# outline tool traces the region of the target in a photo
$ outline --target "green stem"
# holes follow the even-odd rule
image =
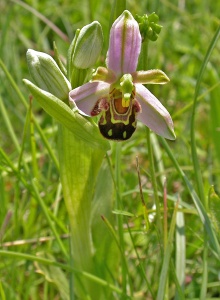
[[[163,221],[164,227],[164,248],[165,250],[167,245],[168,231],[168,216],[167,195],[166,180],[164,182],[164,200],[163,198],[164,202],[164,223]]]
[[[109,20],[109,31],[115,19],[119,17],[123,12],[125,9],[126,11],[126,0],[114,0],[114,1],[111,12]]]
[[[125,9],[126,11],[126,0],[115,0],[114,7],[115,5],[115,16],[116,18],[122,14]]]
[[[93,13],[93,5],[94,7],[93,2],[92,0],[88,0],[88,5],[87,6],[88,8],[89,22],[92,22],[94,20]]]
[[[156,208],[157,218],[156,220],[157,224],[157,228],[158,230],[160,243],[162,244],[162,239],[161,239],[163,235],[162,223],[161,218],[160,203],[158,195],[158,191],[156,177],[154,165],[154,160],[153,155],[151,142],[150,135],[150,131],[147,127],[147,142],[148,154],[150,165],[150,170],[152,186],[153,186],[154,196]]]
[[[154,197],[156,206],[157,220],[157,227],[159,231],[160,242],[161,240],[162,242],[161,238],[163,233],[162,228],[161,219],[160,204],[158,196],[158,192],[156,178],[155,174],[154,161],[152,149],[150,134],[150,131],[147,127],[147,141],[148,155],[150,163],[150,171],[152,184],[154,193]],[[147,39],[142,43],[141,58],[141,67],[143,70],[147,70],[148,68],[148,47],[149,43]]]
[[[121,143],[117,143],[116,146],[116,150],[115,169],[115,174],[116,192],[116,208],[118,211],[122,210],[121,197]],[[122,288],[124,293],[126,293],[126,285],[127,287],[126,278],[126,266],[124,260],[124,254],[125,248],[124,244],[123,227],[123,217],[120,213],[117,216],[117,224],[119,236],[120,246],[121,252],[122,272]]]
[[[156,178],[154,165],[154,161],[152,148],[150,135],[150,131],[147,127],[147,142],[148,154],[150,165],[150,171],[152,184],[154,193],[154,197],[156,206],[157,220],[157,226],[159,233],[159,239],[161,244],[162,244],[162,240],[163,232],[161,220],[160,203],[158,195],[158,191]],[[148,49],[149,41],[146,39],[147,40],[142,43],[141,56],[140,65],[141,69],[146,70],[148,69]]]
[[[149,42],[147,38],[142,44],[141,53],[140,59],[140,63],[142,70],[147,70],[148,68],[148,50]]]

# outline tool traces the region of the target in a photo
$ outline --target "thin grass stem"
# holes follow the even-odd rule
[[[31,159],[33,174],[34,178],[38,179],[38,172],[37,155],[36,142],[34,130],[33,114],[32,111],[32,100],[30,100],[30,111],[29,109],[30,116],[29,121],[30,119],[30,133],[31,151]]]

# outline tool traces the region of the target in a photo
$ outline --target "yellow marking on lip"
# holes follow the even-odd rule
[[[122,107],[126,108],[130,106],[129,105],[130,99],[128,99],[122,98]]]
[[[125,103],[128,104],[127,106],[124,106],[123,104],[123,100],[120,98],[116,99],[114,99],[114,106],[118,114],[125,114],[127,112],[129,104],[130,103]]]
[[[107,136],[112,136],[113,132],[112,133],[112,129],[110,129],[107,134],[109,135]]]

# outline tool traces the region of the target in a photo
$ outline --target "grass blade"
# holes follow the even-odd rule
[[[110,284],[101,278],[98,277],[87,272],[79,271],[75,269],[68,265],[56,262],[56,261],[41,257],[34,255],[19,252],[4,250],[0,250],[0,256],[4,257],[4,256],[13,258],[14,259],[20,259],[30,261],[36,261],[43,264],[47,265],[51,265],[59,267],[62,269],[69,271],[73,271],[75,273],[85,277],[92,281],[97,283],[108,288],[125,297],[124,299],[129,299],[129,297],[128,297],[122,293],[121,289],[112,284]]]
[[[174,210],[170,227],[170,229],[167,242],[167,246],[165,250],[163,263],[159,281],[159,286],[156,300],[160,300],[164,299],[165,292],[167,279],[168,278],[169,264],[172,252],[172,244],[175,230],[176,218],[177,211],[178,207],[178,201],[177,203]]]
[[[28,103],[27,103],[25,98],[21,92],[18,86],[14,80],[11,75],[8,71],[5,65],[1,59],[0,60],[0,66],[3,71],[5,74],[11,86],[15,91],[19,99],[27,110],[28,110]],[[33,121],[40,136],[47,150],[57,169],[59,170],[59,166],[58,161],[44,133],[35,117],[33,115]]]
[[[204,206],[205,204],[205,198],[203,185],[202,174],[200,170],[200,165],[197,153],[197,151],[195,133],[195,117],[197,102],[197,100],[203,75],[206,67],[210,58],[212,52],[216,45],[218,39],[220,35],[220,26],[219,26],[210,44],[202,64],[198,77],[196,84],[195,92],[194,97],[194,101],[192,113],[191,126],[191,131],[190,129],[191,135],[191,144],[192,158],[194,166],[195,174],[195,179],[196,179],[199,196]]]
[[[214,253],[220,261],[220,246],[214,230],[213,230],[211,222],[209,216],[208,216],[204,207],[199,198],[188,179],[184,172],[182,170],[172,152],[169,146],[166,141],[162,138],[160,138],[160,140],[172,162],[185,184],[197,210],[199,215],[202,222],[205,227],[207,234],[209,238],[210,244]]]
[[[176,275],[183,293],[184,291],[185,277],[186,251],[185,231],[184,213],[180,211],[177,212],[176,221]],[[176,295],[175,300],[179,299],[180,298]]]

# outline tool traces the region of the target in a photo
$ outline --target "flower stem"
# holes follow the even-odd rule
[[[121,149],[121,143],[117,143],[116,146],[116,151],[115,168],[115,172],[116,192],[116,209],[118,210],[122,210],[121,197]],[[127,287],[126,280],[126,267],[124,259],[124,245],[123,226],[123,217],[120,213],[117,216],[117,224],[119,236],[119,238],[121,250],[122,274],[122,289],[125,294],[126,292],[126,285]]]
[[[114,4],[115,8],[115,14],[116,18],[122,14],[125,9],[126,11],[126,0],[115,0]]]
[[[148,155],[150,164],[150,168],[151,178],[154,194],[155,204],[156,204],[157,222],[157,227],[159,234],[159,239],[162,245],[162,238],[163,234],[162,227],[161,219],[160,204],[159,200],[158,195],[157,183],[155,174],[154,161],[152,149],[150,134],[150,131],[147,127],[147,141]],[[149,41],[146,39],[142,44],[141,55],[141,59],[140,63],[143,70],[147,70],[148,68],[148,49]]]
[[[142,49],[143,53],[142,60],[143,70],[147,70],[148,68],[148,49],[149,41],[146,39],[142,44]]]
[[[150,165],[150,170],[152,186],[153,186],[154,196],[156,208],[157,218],[157,227],[159,234],[159,239],[162,243],[163,230],[162,229],[161,219],[160,204],[158,195],[158,191],[156,178],[154,165],[154,161],[152,149],[150,134],[151,134],[149,129],[147,127],[147,142],[148,154]]]
[[[149,41],[146,39],[143,43],[142,41],[141,51],[139,59],[138,69],[143,70],[147,70],[148,68],[148,49]]]

